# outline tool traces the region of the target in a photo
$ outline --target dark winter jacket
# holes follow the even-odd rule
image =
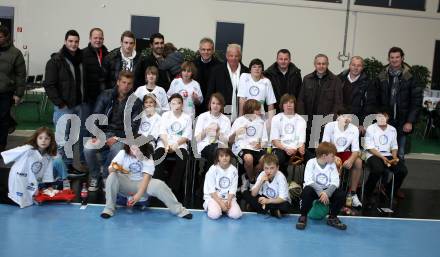
[[[194,63],[197,69],[197,75],[195,79],[200,85],[200,87],[206,103],[208,103],[210,98],[206,98],[208,89],[208,86],[209,80],[212,74],[213,69],[217,66],[222,64],[220,61],[213,57],[212,58],[210,62],[206,63],[204,63],[199,55],[197,55],[196,60],[195,58]],[[208,105],[204,103],[199,109],[200,109],[200,113],[202,113],[208,110],[207,106]]]
[[[0,93],[14,92],[14,95],[21,97],[23,96],[25,90],[26,70],[25,62],[22,54],[20,50],[16,48],[9,42],[4,46],[0,48]]]
[[[350,113],[357,116],[359,120],[359,125],[363,125],[362,124],[364,120],[367,115],[376,113],[378,110],[378,91],[376,86],[374,82],[369,80],[367,75],[363,72],[361,73],[359,78],[355,82],[351,83],[348,79],[349,70],[345,70],[338,75],[343,84],[343,101],[344,109]]]
[[[302,87],[298,97],[297,110],[298,114],[315,115],[326,115],[334,113],[343,105],[342,94],[342,84],[338,77],[328,70],[326,75],[322,78],[320,80],[314,71],[304,77]]]
[[[105,90],[98,96],[93,113],[94,114],[103,114],[107,116],[109,123],[111,120],[112,110],[118,96],[117,87]],[[140,119],[134,120],[135,117],[139,115],[142,111],[142,102],[138,99],[136,99],[131,112],[131,119],[132,123],[131,125],[133,134],[136,134],[138,131],[140,123]],[[116,129],[109,129],[108,126],[99,126],[106,134],[108,134],[120,137],[125,137],[125,132],[123,127]],[[131,93],[127,97],[124,101],[125,105]],[[122,120],[123,124],[123,117],[116,117]]]
[[[280,100],[281,96],[287,93],[294,96],[298,98],[302,84],[301,70],[292,63],[289,64],[288,70],[285,75],[279,70],[276,62],[268,68],[263,74],[271,81],[275,96],[278,102]],[[276,106],[277,111],[279,112],[279,106]]]
[[[111,51],[104,59],[103,63],[103,67],[106,84],[106,88],[111,88],[115,87],[117,82],[119,73],[122,69],[122,59],[120,47]],[[145,84],[145,71],[147,67],[144,57],[140,53],[136,53],[134,60],[134,66],[132,71],[134,74],[134,89]]]
[[[146,67],[153,66],[154,66],[160,70],[159,71],[159,75],[157,79],[157,85],[160,86],[165,89],[166,93],[167,92],[170,86],[171,82],[173,78],[171,74],[168,70],[163,70],[159,69],[159,68],[159,63],[155,56],[152,53],[148,55],[145,58]]]
[[[222,94],[225,100],[225,105],[232,105],[232,97],[233,89],[231,80],[227,66],[227,63],[224,63],[213,68],[210,78],[206,98],[204,95],[204,99],[209,99],[213,93],[218,92]],[[243,73],[248,73],[251,71],[247,67],[241,64],[240,76]]]
[[[43,84],[48,97],[53,103],[55,105],[59,107],[66,105],[69,109],[84,102],[84,96],[87,95],[84,78],[84,73],[82,64],[80,64],[81,78],[76,78],[73,64],[63,55],[63,48],[57,53],[53,54],[50,60],[47,62],[45,70],[45,80]],[[81,50],[78,50],[77,54],[81,54]],[[82,80],[77,82],[77,79],[81,79]]]
[[[87,47],[82,50],[83,54],[83,65],[85,74],[86,86],[88,93],[86,96],[86,101],[90,103],[94,103],[101,92],[106,88],[104,71],[102,65],[99,61],[97,50],[89,43]],[[107,48],[104,45],[102,48],[102,56],[103,60],[107,56],[108,52]]]
[[[401,133],[404,124],[408,122],[414,125],[417,121],[422,106],[423,96],[423,89],[416,80],[410,71],[410,65],[404,64],[402,73],[399,77],[399,87],[397,93],[397,108],[396,119],[390,116],[390,123]],[[378,76],[377,83],[379,91],[380,106],[389,110],[393,110],[393,106],[390,105],[390,103],[392,80],[388,72],[388,65]]]

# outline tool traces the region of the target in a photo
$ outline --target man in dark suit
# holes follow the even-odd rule
[[[233,121],[237,118],[238,112],[238,100],[237,93],[240,75],[243,73],[250,73],[249,69],[241,63],[241,49],[240,45],[236,44],[229,44],[226,51],[226,58],[227,62],[223,65],[219,65],[213,69],[209,82],[207,94],[205,99],[209,99],[212,94],[218,92],[224,96],[225,100],[225,114],[231,114],[231,121]]]

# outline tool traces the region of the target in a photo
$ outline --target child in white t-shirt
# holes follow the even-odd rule
[[[336,156],[340,158],[343,170],[345,169],[351,172],[350,190],[347,194],[346,199],[346,203],[347,207],[362,207],[362,204],[356,193],[362,173],[362,160],[360,159],[359,136],[359,129],[351,123],[352,119],[352,114],[346,114],[344,109],[337,110],[337,120],[333,122],[330,122],[325,125],[322,142],[331,142],[336,146],[337,150]]]
[[[236,167],[231,164],[231,162],[233,155],[230,149],[226,148],[218,148],[216,152],[215,164],[211,166],[206,175],[204,183],[204,208],[207,212],[208,217],[212,219],[218,219],[223,213],[227,213],[228,217],[234,219],[239,219],[242,215],[241,210],[236,200],[236,194],[238,183],[238,172]]]
[[[143,86],[138,87],[134,93],[140,100],[143,100],[146,94],[154,94],[156,98],[157,106],[157,111],[160,115],[164,112],[169,111],[170,109],[168,101],[168,97],[165,91],[162,87],[156,85],[158,74],[158,69],[154,66],[148,66],[145,72],[145,79],[147,84]]]
[[[345,230],[348,227],[340,221],[337,215],[345,202],[345,193],[339,187],[340,182],[339,175],[335,162],[335,156],[337,152],[336,146],[328,142],[321,142],[316,150],[316,158],[311,159],[307,162],[304,175],[304,186],[300,203],[300,216],[296,225],[296,228],[301,230],[305,229],[307,222],[307,216],[312,207],[314,200],[318,199],[322,204],[329,205],[330,212],[327,220],[327,224],[341,230]]]
[[[278,158],[280,165],[280,169],[286,177],[287,175],[288,161],[296,157],[305,158],[306,151],[305,147],[306,133],[306,121],[299,114],[295,113],[295,108],[296,100],[294,96],[285,93],[281,98],[280,103],[280,109],[284,111],[276,115],[272,118],[271,125],[270,138],[273,148],[273,152]]]
[[[394,173],[394,190],[397,191],[401,186],[408,172],[405,162],[398,159],[398,153],[397,132],[395,128],[387,123],[390,115],[384,110],[376,115],[376,119],[377,123],[372,124],[367,128],[365,138],[365,144],[364,148],[367,150],[367,164],[370,170],[369,176],[365,185],[365,192],[368,208],[373,206],[372,196],[374,189],[378,181],[387,170],[388,170]],[[391,183],[385,185],[387,193],[391,192]]]
[[[2,152],[1,155],[5,164],[13,162],[8,180],[8,188],[9,190],[8,197],[16,203],[22,208],[29,206],[33,204],[33,197],[39,194],[39,188],[45,189],[47,194],[54,194],[58,192],[51,184],[57,180],[63,180],[64,189],[71,188],[67,178],[68,174],[67,169],[61,157],[57,157],[57,148],[54,134],[48,127],[39,127],[33,134],[29,140],[25,145],[21,146]]]
[[[138,134],[145,136],[150,144],[155,148],[159,137],[159,132],[161,120],[161,116],[156,112],[157,108],[157,101],[156,103],[157,98],[153,94],[149,93],[143,97],[143,107],[144,109],[141,115],[141,121],[139,127]]]
[[[192,137],[192,120],[189,115],[183,112],[183,99],[181,95],[176,93],[170,97],[170,103],[171,111],[164,113],[160,124],[159,134],[159,138],[154,158],[157,163],[155,177],[164,181],[166,181],[178,198],[178,199],[182,199],[183,195],[181,188],[183,178],[186,171],[186,164],[188,160],[188,143]],[[170,166],[167,174],[166,170],[166,166],[170,161],[165,158],[170,156],[174,158],[175,162],[174,166]]]
[[[198,116],[194,132],[197,143],[197,151],[203,158],[207,160],[207,167],[211,167],[213,165],[217,148],[222,147],[228,147],[228,138],[231,127],[231,123],[228,117],[222,113],[224,105],[224,97],[219,93],[215,93],[211,95],[208,107],[209,111],[203,113]]]
[[[269,120],[275,113],[275,109],[274,104],[277,102],[274,93],[270,80],[264,77],[263,76],[264,66],[263,62],[259,59],[253,59],[249,65],[250,73],[243,73],[240,77],[237,96],[239,97],[239,116],[243,115],[243,107],[246,100],[251,99],[255,99],[261,103],[261,112],[264,116],[265,112],[264,109],[264,105],[267,105],[268,109],[268,116]]]
[[[259,175],[255,184],[251,189],[251,192],[247,191],[242,194],[246,202],[249,203],[253,210],[259,213],[264,213],[268,212],[274,217],[281,218],[283,214],[288,213],[290,209],[290,204],[291,200],[288,191],[288,186],[286,178],[279,170],[279,163],[277,157],[273,154],[267,154],[263,156],[264,170]]]
[[[180,94],[184,98],[183,105],[183,111],[187,114],[192,118],[195,118],[196,106],[202,104],[203,100],[203,96],[200,87],[199,83],[192,78],[196,76],[196,69],[195,65],[191,62],[184,62],[182,65],[181,78],[177,78],[172,81],[169,89],[167,93],[169,97],[176,93]]]
[[[140,147],[133,145],[124,145],[124,149],[120,151],[113,159],[111,164],[108,168],[110,173],[106,181],[106,205],[100,217],[107,219],[113,216],[116,209],[116,204],[117,194],[125,195],[129,199],[126,206],[132,207],[142,198],[147,198],[150,196],[156,197],[164,203],[174,215],[188,219],[192,219],[192,214],[179,203],[169,187],[164,182],[152,178],[155,169],[155,165],[152,158],[153,148],[150,144],[145,144]]]
[[[230,132],[229,141],[232,145],[232,151],[239,159],[244,167],[246,174],[242,178],[242,186],[241,191],[246,191],[249,183],[254,185],[258,173],[262,170],[263,166],[262,158],[265,152],[262,148],[266,146],[268,140],[266,124],[260,117],[261,111],[261,103],[254,99],[250,99],[245,102],[243,109],[244,115],[237,118],[233,124]]]

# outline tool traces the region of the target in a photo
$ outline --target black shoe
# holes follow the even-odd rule
[[[270,215],[279,219],[283,218],[282,217],[282,215],[279,209],[274,209],[276,210],[270,210]]]
[[[345,230],[347,229],[347,225],[343,223],[338,219],[340,218],[334,217],[329,216],[328,220],[327,218],[327,223],[328,225],[336,228],[340,230]]]
[[[106,213],[101,213],[100,217],[106,219],[112,218],[110,217],[112,216]]]
[[[184,215],[182,218],[191,220],[193,217],[192,213],[191,213]]]
[[[307,217],[305,216],[300,216],[297,223],[296,224],[296,229],[300,230],[304,230],[307,224]]]
[[[68,178],[71,179],[82,177],[86,176],[88,174],[86,173],[81,171],[76,169],[77,168],[74,168],[72,164],[69,164],[68,167]]]

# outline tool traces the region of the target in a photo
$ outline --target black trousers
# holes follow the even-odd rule
[[[309,212],[313,205],[313,201],[319,198],[319,197],[314,189],[310,186],[306,186],[303,190],[301,195],[300,208],[300,212],[302,216],[307,216],[308,212]],[[343,190],[339,188],[337,188],[329,199],[330,203],[329,207],[331,216],[336,216],[344,205],[345,203],[345,194]]]
[[[205,159],[206,159],[206,163],[204,167],[204,172],[206,175],[207,170],[213,165],[215,160],[216,154],[218,147],[218,143],[213,143],[211,144],[206,146],[201,152],[201,156]]]
[[[5,93],[0,93],[0,143],[0,147],[6,147],[7,143],[8,131],[11,120],[10,115],[11,107],[13,103],[13,93],[11,92],[7,92]]]
[[[268,211],[276,210],[280,210],[281,213],[288,213],[291,207],[290,203],[286,201],[279,204],[267,204],[263,210],[262,205],[258,202],[258,197],[265,197],[262,195],[258,195],[255,197],[252,196],[250,191],[245,191],[243,194],[243,198],[247,203],[251,205],[252,209],[258,213],[265,213]]]
[[[370,170],[370,174],[365,185],[365,193],[366,197],[371,197],[378,181],[384,174],[385,172],[389,171],[394,173],[395,179],[395,183],[394,190],[397,191],[401,186],[408,172],[407,168],[403,160],[400,160],[396,166],[387,167],[384,163],[379,157],[375,156],[371,156],[371,157],[367,159],[367,164]],[[387,192],[390,193],[391,191],[391,183],[386,185]],[[390,155],[387,159],[391,160],[392,158]]]
[[[153,178],[159,179],[163,181],[171,188],[173,192],[179,200],[182,200],[183,195],[184,175],[186,171],[186,166],[188,159],[188,150],[180,148],[183,158],[182,160],[175,152],[171,153],[167,153],[164,159],[165,149],[161,147],[156,150],[153,155],[155,162],[162,159],[161,163],[156,164],[156,168],[154,173]],[[174,166],[171,165],[174,161]]]
[[[285,175],[286,179],[288,175],[287,172],[290,156],[283,150],[282,149],[274,148],[273,151],[273,155],[274,153],[277,157],[279,161],[279,163],[280,171]],[[312,154],[306,149],[305,151],[303,164],[304,163],[305,165],[309,159],[313,158]]]

